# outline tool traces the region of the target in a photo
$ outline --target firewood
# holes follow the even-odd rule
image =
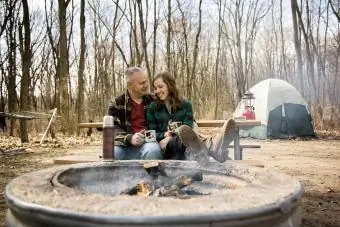
[[[27,152],[25,148],[13,148],[15,149],[10,149],[6,150],[0,149],[1,153],[6,154],[13,154],[11,155],[25,153]]]
[[[176,185],[170,185],[172,186],[163,187],[156,189],[153,193],[153,195],[157,197],[172,196],[180,196],[180,188]]]
[[[151,179],[144,180],[140,182],[133,187],[125,190],[119,194],[126,195],[142,195],[146,196],[150,195],[159,196],[180,196],[181,194],[180,190],[185,187],[190,185],[195,181],[203,181],[202,171],[196,171],[186,172],[186,173],[171,177],[166,174],[165,169],[164,163],[160,162],[150,162],[143,165],[144,168],[148,173]]]
[[[153,179],[155,179],[161,176],[167,177],[167,173],[166,175],[164,168],[164,163],[160,162],[148,162],[150,163],[145,163],[143,166],[144,168]]]

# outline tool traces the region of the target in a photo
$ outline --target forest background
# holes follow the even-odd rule
[[[141,66],[147,70],[150,81],[156,73],[166,70],[170,71],[176,79],[182,95],[193,102],[196,119],[221,119],[224,110],[231,114],[242,96],[252,86],[265,78],[277,78],[285,80],[295,86],[309,104],[315,128],[338,128],[340,124],[339,115],[340,97],[339,60],[340,46],[340,2],[335,0],[293,0],[289,1],[277,0],[168,0],[164,1],[150,0],[8,0],[0,0],[0,112],[12,113],[35,112],[46,112],[58,107],[57,130],[67,134],[75,134],[77,122],[100,121],[106,112],[108,101],[125,90],[124,72],[128,66]],[[20,135],[22,142],[28,141],[28,132],[43,131],[46,121],[42,124],[40,120],[28,121],[9,118],[8,127],[10,135]],[[324,122],[325,109],[332,111],[331,121]]]

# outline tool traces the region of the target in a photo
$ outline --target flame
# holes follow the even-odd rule
[[[137,189],[137,195],[142,196],[149,196],[151,192],[152,192],[150,188],[150,184],[146,183],[148,182],[142,181],[136,185]]]

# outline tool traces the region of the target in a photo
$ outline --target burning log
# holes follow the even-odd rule
[[[166,173],[165,172],[164,167],[164,163],[160,162],[152,162],[148,163],[145,163],[143,166],[144,168],[153,179],[155,179],[159,177],[159,176],[168,177]]]
[[[152,194],[157,197],[170,196],[176,196],[181,197],[182,193],[181,194],[181,189],[192,184],[195,181],[202,181],[203,177],[201,172],[196,172],[185,175],[177,176],[166,185],[156,189]]]
[[[190,185],[195,181],[202,181],[203,179],[202,172],[198,171],[190,172],[183,175],[172,177],[168,176],[164,171],[162,163],[149,163],[144,166],[145,170],[150,174],[151,179],[144,180],[135,185],[134,187],[125,190],[120,194],[131,195],[141,195],[146,196],[153,195],[158,197],[165,196],[176,196],[181,197],[181,189]]]
[[[174,196],[181,197],[180,189],[179,187],[175,185],[172,185],[168,187],[162,187],[160,188],[155,190],[153,194],[154,196],[159,197]]]

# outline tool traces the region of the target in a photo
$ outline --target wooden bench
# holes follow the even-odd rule
[[[199,128],[200,127],[221,127],[225,121],[226,120],[200,120],[196,122]],[[78,123],[77,127],[80,128],[102,128],[102,122],[93,122],[89,123]],[[261,124],[260,123],[260,121],[256,120],[248,120],[246,121],[236,121],[236,125],[237,127],[242,126],[242,127],[247,126],[252,126],[257,123]]]
[[[243,144],[245,145],[240,145],[240,152],[239,150],[240,154],[240,160],[243,160],[243,149],[252,148],[257,149],[261,148],[261,145],[249,144]],[[229,148],[234,148],[234,145],[230,145],[230,146],[227,147]]]
[[[234,145],[229,146],[229,148],[234,148],[234,159],[237,160],[242,160],[243,158],[243,149],[252,148],[256,148],[254,149],[261,148],[261,146],[259,145],[251,145],[247,144],[245,145],[241,145],[239,141],[239,129],[243,127],[260,125],[261,123],[260,121],[256,120],[246,120],[248,121],[242,120],[236,120],[236,130],[234,141]],[[196,122],[199,128],[200,127],[220,127],[224,124],[225,120],[200,120]],[[102,130],[102,122],[92,122],[90,123],[80,123],[76,126],[79,128],[101,128]]]

